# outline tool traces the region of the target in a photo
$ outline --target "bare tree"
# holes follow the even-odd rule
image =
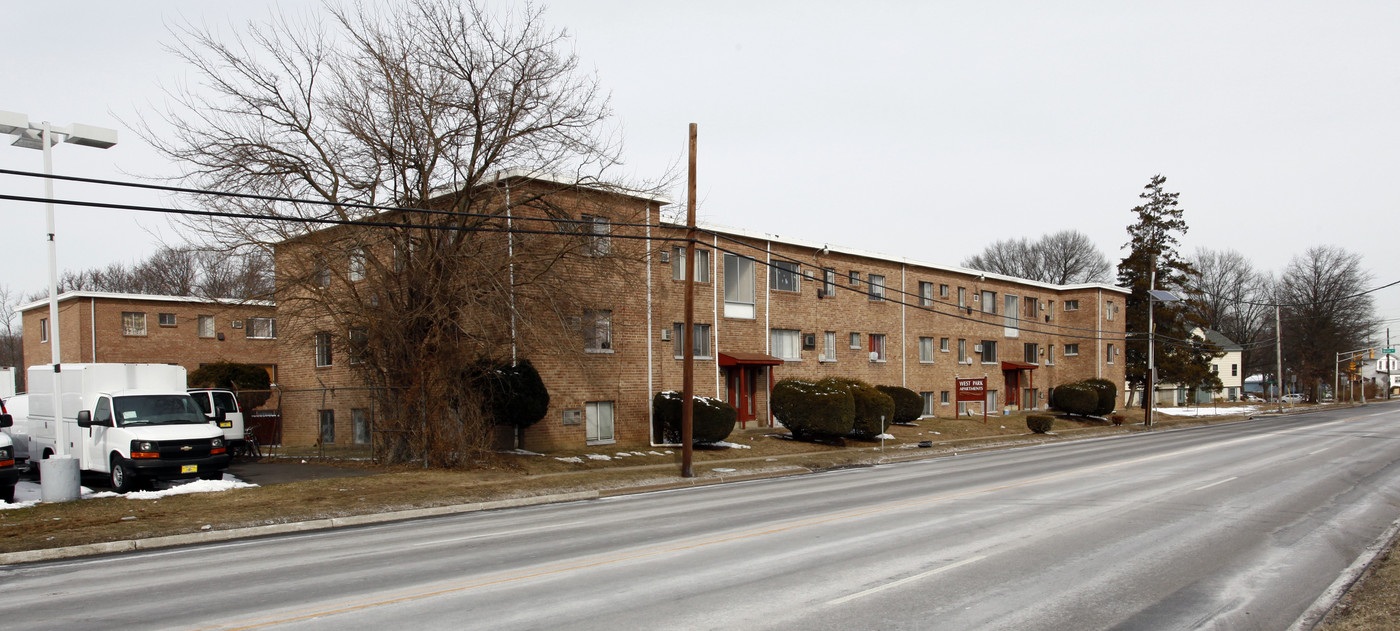
[[[15,293],[6,285],[0,285],[0,367],[14,367],[18,369],[17,386],[20,391],[24,390],[23,384],[24,374],[22,323],[20,315],[16,309],[21,302],[19,294]]]
[[[284,18],[248,25],[230,41],[193,26],[178,31],[173,48],[198,74],[205,89],[169,90],[174,107],[163,117],[173,133],[146,128],[144,138],[185,167],[185,181],[200,188],[287,198],[279,200],[201,196],[205,206],[244,215],[236,219],[210,218],[189,224],[212,250],[253,248],[276,253],[279,336],[301,341],[333,335],[339,348],[356,357],[356,372],[376,391],[382,416],[392,424],[389,459],[425,458],[446,465],[483,445],[480,378],[495,363],[578,345],[550,343],[562,336],[578,336],[584,310],[615,283],[629,283],[625,262],[645,255],[636,242],[607,242],[608,226],[642,222],[651,208],[638,197],[612,195],[603,182],[607,169],[619,163],[619,148],[606,124],[611,110],[595,79],[580,73],[564,32],[548,29],[538,8],[494,16],[474,1],[410,0],[381,11],[366,5],[326,7],[329,19],[300,22]],[[314,221],[352,222],[369,218],[377,224],[327,227]]]
[[[1062,285],[1092,282],[1108,282],[1111,266],[1105,254],[1094,245],[1087,235],[1075,230],[1068,230],[1045,235],[1033,242],[1025,238],[1002,240],[988,245],[982,252],[967,259],[962,263],[964,267],[1020,278]]]
[[[1236,250],[1218,251],[1199,247],[1187,263],[1197,272],[1185,289],[1189,299],[1187,308],[1191,318],[1205,327],[1218,331],[1242,346],[1245,375],[1272,371],[1273,346],[1264,342],[1273,339],[1273,308],[1269,306],[1274,295],[1274,281],[1271,274],[1255,269],[1253,263]]]
[[[1361,255],[1333,246],[1316,246],[1291,259],[1276,287],[1275,299],[1284,306],[1281,316],[1283,356],[1285,372],[1291,372],[1316,399],[1319,387],[1333,376],[1336,353],[1364,347],[1379,328],[1372,297],[1365,292],[1373,280],[1372,274],[1361,267]]]

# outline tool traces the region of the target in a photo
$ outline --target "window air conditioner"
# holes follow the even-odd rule
[[[671,341],[672,332],[671,328],[663,328],[661,331],[661,341]]]
[[[873,351],[869,353],[869,359],[873,362],[878,360],[879,356],[877,352]]]
[[[231,328],[238,329],[243,328],[243,320],[233,320],[230,324]]]
[[[661,263],[666,263],[670,262],[670,252],[667,250],[661,250],[659,253],[659,258]]]
[[[982,345],[978,344],[973,346],[975,347],[973,348],[974,352],[979,353],[983,352],[983,350]]]

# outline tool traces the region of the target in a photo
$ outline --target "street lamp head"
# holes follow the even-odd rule
[[[72,123],[69,127],[65,142],[79,145],[104,149],[109,148],[117,144],[117,134],[116,130],[82,124]]]
[[[11,144],[12,146],[29,149],[34,149],[43,150],[43,142],[41,134],[33,130],[25,129],[19,131],[18,135]]]
[[[5,111],[0,111],[0,134],[16,134],[29,129],[28,116],[24,114]]]

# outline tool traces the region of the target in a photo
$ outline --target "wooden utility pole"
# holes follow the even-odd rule
[[[697,124],[691,123],[689,127],[689,156],[688,179],[686,258],[685,263],[684,322],[680,336],[683,347],[683,380],[681,426],[682,457],[681,477],[695,477],[692,468],[693,452],[694,343],[693,339],[695,259],[694,254],[696,235],[696,180]]]

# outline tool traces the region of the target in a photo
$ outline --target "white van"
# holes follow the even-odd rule
[[[9,435],[13,443],[14,450],[13,454],[21,471],[26,470],[30,460],[29,451],[28,420],[28,395],[20,394],[6,398],[0,399],[0,412],[10,414],[12,418],[12,425],[4,429],[4,433]]]
[[[235,395],[231,390],[212,388],[191,388],[186,391],[191,395],[207,417],[212,419],[222,412],[223,418],[216,423],[223,430],[225,441],[231,452],[235,453],[245,440],[245,424],[244,417]]]
[[[185,391],[186,373],[182,366],[155,364],[62,364],[60,373],[61,414],[54,414],[53,366],[32,366],[28,371],[30,452],[44,458],[56,455],[68,455],[78,459],[81,470],[109,474],[112,486],[118,493],[139,489],[150,479],[221,478],[230,461],[222,430],[217,425],[219,413],[212,420],[206,417],[193,398]]]
[[[0,502],[10,503],[14,501],[15,488],[19,478],[19,469],[16,464],[13,442],[8,434],[0,433]],[[12,416],[4,411],[4,402],[0,399],[0,428],[6,428],[12,426]]]

